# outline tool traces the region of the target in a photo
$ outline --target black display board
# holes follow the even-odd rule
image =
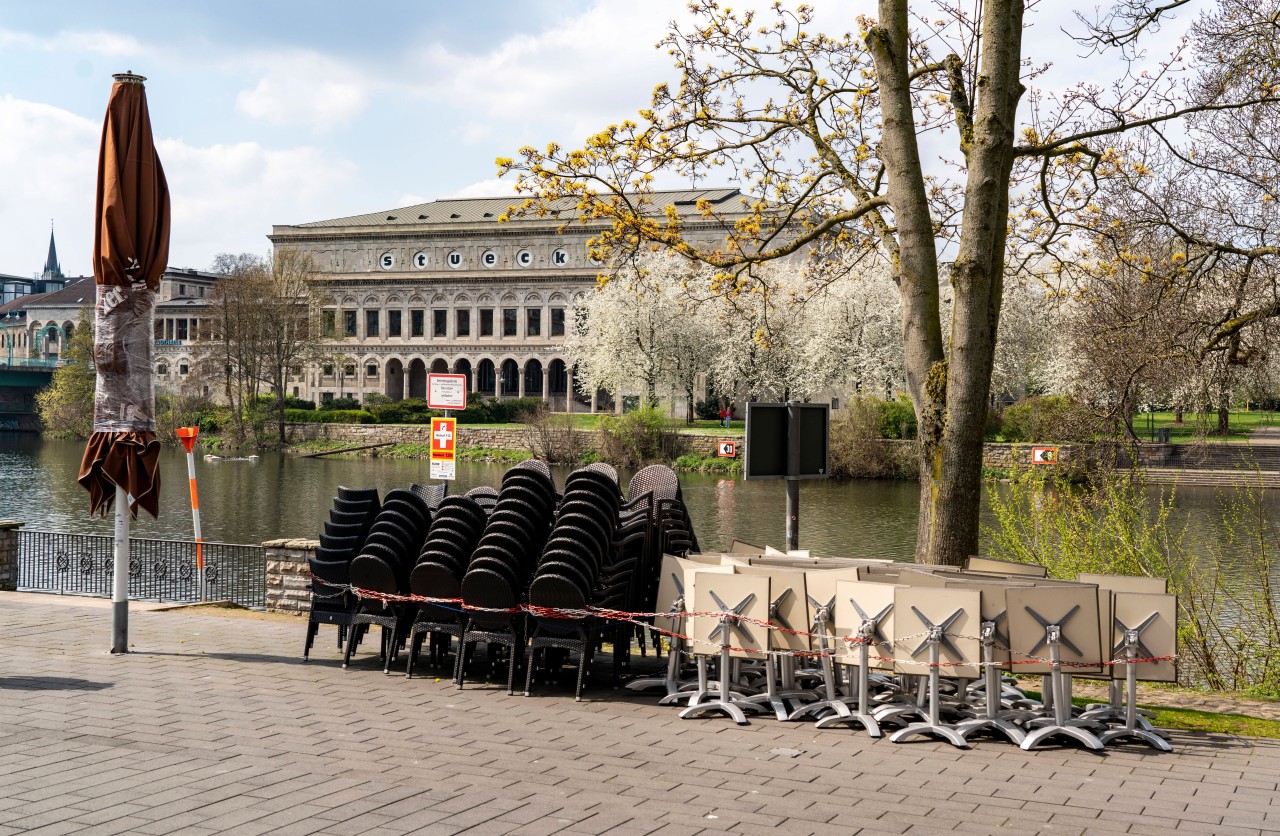
[[[746,430],[744,464],[744,479],[754,480],[796,478],[803,479],[829,478],[829,404],[795,403],[750,403],[746,403]],[[794,474],[789,467],[789,415],[793,409],[798,418],[798,466]]]

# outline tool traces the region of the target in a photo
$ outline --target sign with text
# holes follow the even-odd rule
[[[736,442],[732,441],[719,441],[717,453],[718,457],[736,458]]]
[[[433,418],[431,424],[431,440],[430,479],[452,480],[456,478],[456,420],[451,418]]]
[[[460,374],[428,374],[427,397],[428,407],[432,409],[465,410],[467,406],[467,376]]]
[[[1058,448],[1050,446],[1036,446],[1032,448],[1032,463],[1036,465],[1056,464],[1058,461]]]

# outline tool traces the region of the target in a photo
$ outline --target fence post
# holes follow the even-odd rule
[[[307,613],[310,607],[310,578],[308,562],[319,545],[319,541],[302,539],[277,539],[261,543],[265,551],[266,574],[265,609],[270,612]]]
[[[18,551],[19,529],[26,524],[20,521],[12,520],[0,520],[0,591],[15,591],[18,583]]]

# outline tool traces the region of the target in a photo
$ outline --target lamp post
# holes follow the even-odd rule
[[[13,329],[19,325],[20,316],[17,312],[11,311],[4,315],[2,325],[4,329],[5,342],[7,351],[6,367],[12,367],[12,358],[14,338],[12,333]]]

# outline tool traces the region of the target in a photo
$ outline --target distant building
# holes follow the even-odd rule
[[[218,275],[189,269],[167,269],[162,275],[156,297],[155,318],[155,361],[156,385],[160,390],[186,388],[186,380],[195,365],[194,344],[208,334],[202,323]],[[12,356],[16,359],[57,360],[63,353],[84,309],[91,313],[97,295],[93,277],[79,277],[53,291],[22,295],[0,307],[0,327],[6,340],[12,338],[14,342]],[[201,383],[200,394],[209,394],[207,385]]]
[[[4,305],[23,295],[52,292],[60,289],[73,280],[66,278],[63,274],[57,256],[53,230],[51,230],[48,255],[44,267],[38,277],[30,278],[0,274],[0,305]]]
[[[332,359],[291,378],[289,394],[320,401],[379,392],[395,399],[426,396],[427,373],[451,372],[466,375],[472,392],[495,397],[541,396],[560,409],[605,407],[603,392],[574,397],[573,360],[564,350],[568,311],[595,286],[600,265],[590,262],[585,242],[600,230],[599,222],[579,224],[573,200],[543,217],[520,217],[501,224],[498,219],[518,198],[514,197],[444,200],[368,214],[293,225],[275,225],[270,239],[276,247],[294,247],[309,255],[332,304],[322,313],[322,326],[333,339],[326,350]],[[661,191],[651,197],[655,215],[672,208],[683,216],[688,238],[707,244],[724,238],[722,222],[705,220],[694,208],[698,200],[708,200],[723,218],[745,215],[742,195],[735,189]]]

